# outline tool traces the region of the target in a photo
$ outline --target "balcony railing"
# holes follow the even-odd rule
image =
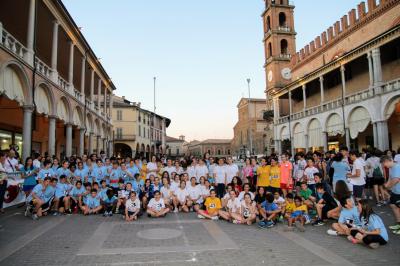
[[[346,96],[344,99],[344,104],[349,105],[375,97],[376,95],[388,93],[393,91],[400,90],[400,79],[396,79],[385,83],[383,85],[369,88]],[[319,114],[325,112],[331,111],[338,108],[342,106],[342,99],[338,99],[331,101],[320,104],[320,105],[308,108],[299,112],[294,113],[290,116],[290,120],[292,121],[300,119],[304,117]],[[280,124],[289,122],[289,116],[284,116],[277,119],[277,123]]]
[[[23,45],[14,37],[8,32],[4,29],[1,22],[0,23],[0,45],[1,45],[21,59],[25,59],[24,58],[27,52],[28,54],[28,49]]]
[[[290,32],[291,31],[290,27],[286,26],[279,26],[278,29],[278,31],[285,32]]]
[[[36,57],[35,59],[36,69],[37,72],[50,79],[51,72],[51,68],[48,66],[42,61],[40,59]]]
[[[136,135],[120,135],[116,134],[114,138],[115,141],[135,141],[136,139]]]

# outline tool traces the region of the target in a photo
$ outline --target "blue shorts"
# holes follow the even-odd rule
[[[25,192],[29,192],[33,190],[33,188],[37,185],[23,185],[23,191]]]

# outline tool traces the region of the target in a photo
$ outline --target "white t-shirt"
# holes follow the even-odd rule
[[[397,163],[400,163],[400,153],[398,154],[396,154],[393,161]]]
[[[186,197],[190,196],[189,195],[188,191],[185,189],[178,188],[175,192],[176,193],[174,193],[177,198],[180,202],[184,202],[186,201]]]
[[[167,166],[163,168],[163,172],[166,172],[164,171],[168,172],[169,176],[171,176],[172,172],[176,172],[176,170],[175,166]]]
[[[206,179],[209,172],[208,169],[206,165],[197,165],[195,171],[196,169],[196,178],[198,183],[200,178],[202,176],[204,176]]]
[[[241,191],[238,196],[238,198],[241,202],[244,198],[244,196],[246,193],[245,191]],[[252,200],[254,200],[255,195],[251,192],[250,191],[248,192],[250,195]]]
[[[148,204],[148,208],[153,209],[159,212],[160,211],[164,208],[165,208],[165,204],[162,198],[158,201],[157,202],[155,198],[152,198]]]
[[[160,191],[162,195],[163,198],[169,199],[171,195],[172,190],[171,187],[167,188],[168,187],[162,186]]]
[[[193,187],[194,186],[190,185],[186,187],[186,189],[188,193],[190,198],[192,199],[196,199],[200,197],[200,199],[195,202],[200,203],[198,202],[201,198],[201,190],[199,186],[197,185]]]
[[[307,167],[304,171],[305,176],[306,174],[307,184],[315,184],[315,180],[314,175],[315,173],[319,173],[319,171],[316,167],[312,166],[314,167]]]
[[[222,166],[218,165],[214,167],[215,182],[218,184],[219,183],[224,184],[225,182],[226,169],[225,165]]]
[[[251,214],[251,208],[255,209],[256,203],[254,201],[249,205],[251,206],[247,206],[245,202],[246,201],[241,201],[241,207],[242,213],[245,218],[249,217]]]
[[[182,167],[178,167],[178,169],[175,165],[174,169],[173,173],[174,172],[180,175],[181,174],[184,172]]]
[[[279,204],[285,203],[285,198],[284,200],[281,196],[277,199],[274,199],[274,203]]]
[[[172,181],[170,187],[171,191],[174,192],[179,188],[180,183],[178,182]]]
[[[368,166],[368,175],[369,177],[373,177],[373,175],[374,169],[381,166],[379,157],[373,156],[366,160],[366,166]],[[381,168],[382,174],[383,172]]]
[[[148,174],[147,175],[147,179],[149,179],[150,175],[152,175],[156,177],[157,175],[157,173],[153,172],[149,172],[152,171],[157,170],[158,166],[157,168],[157,163],[149,162],[147,165],[147,170]]]
[[[239,211],[241,206],[241,203],[239,199],[237,198],[233,199],[229,199],[227,204],[227,208],[232,212],[235,213]]]
[[[18,164],[18,160],[14,158],[9,158],[8,156],[5,160],[4,165],[5,170],[7,173],[11,173],[17,171],[16,167]]]
[[[196,166],[192,166],[192,165],[188,167],[187,166],[187,171],[186,171],[190,180],[192,177],[196,177]]]
[[[365,177],[366,177],[365,168],[364,170],[365,165],[366,165],[364,160],[360,158],[358,158],[353,162],[352,175],[355,175],[357,169],[360,170],[360,176],[356,178],[350,178],[350,183],[354,185],[361,186],[366,184]]]
[[[125,204],[126,207],[128,211],[133,212],[135,212],[139,210],[140,208],[140,202],[138,198],[137,198],[133,201],[130,199],[127,200]]]
[[[41,165],[41,163],[38,159],[34,159],[36,160],[33,160],[33,166],[36,168],[40,169]]]
[[[295,165],[297,166],[295,172],[295,177],[297,181],[301,180],[302,179],[304,175],[304,171],[305,169],[307,164],[306,160],[298,160],[297,164]]]
[[[238,166],[236,164],[232,164],[230,165],[226,165],[227,181],[227,183],[231,183],[233,178],[233,177],[238,175],[238,170],[239,172]]]

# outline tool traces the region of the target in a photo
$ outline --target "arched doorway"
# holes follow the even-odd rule
[[[114,146],[114,153],[119,157],[127,157],[127,156],[131,157],[132,155],[132,150],[130,146],[126,144],[122,143],[115,143]]]

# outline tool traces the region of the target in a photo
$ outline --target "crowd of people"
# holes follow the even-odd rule
[[[143,158],[117,157],[107,158],[104,153],[70,157],[61,161],[56,158],[36,154],[22,162],[13,149],[6,153],[0,152],[0,212],[5,212],[2,208],[7,179],[18,173],[24,181],[22,188],[26,196],[26,208],[25,215],[36,220],[48,215],[67,215],[80,213],[84,215],[100,214],[106,217],[120,214],[127,222],[132,222],[144,215],[155,218],[164,217],[170,213],[195,212],[198,218],[215,220],[222,219],[235,224],[251,225],[256,223],[259,228],[270,228],[283,223],[286,231],[298,230],[304,233],[307,224],[314,226],[322,226],[329,220],[334,220],[327,234],[345,236],[354,244],[362,243],[372,248],[376,248],[387,243],[389,238],[387,230],[382,220],[372,209],[389,204],[397,223],[389,227],[394,235],[400,235],[400,155],[391,151],[383,152],[377,150],[358,152],[341,147],[339,152],[330,151],[324,154],[319,152],[299,153],[294,156],[287,152],[280,155],[273,155],[261,158],[247,158],[239,164],[231,158],[214,158],[207,154],[200,158],[192,157],[175,159],[151,157],[149,161]]]

